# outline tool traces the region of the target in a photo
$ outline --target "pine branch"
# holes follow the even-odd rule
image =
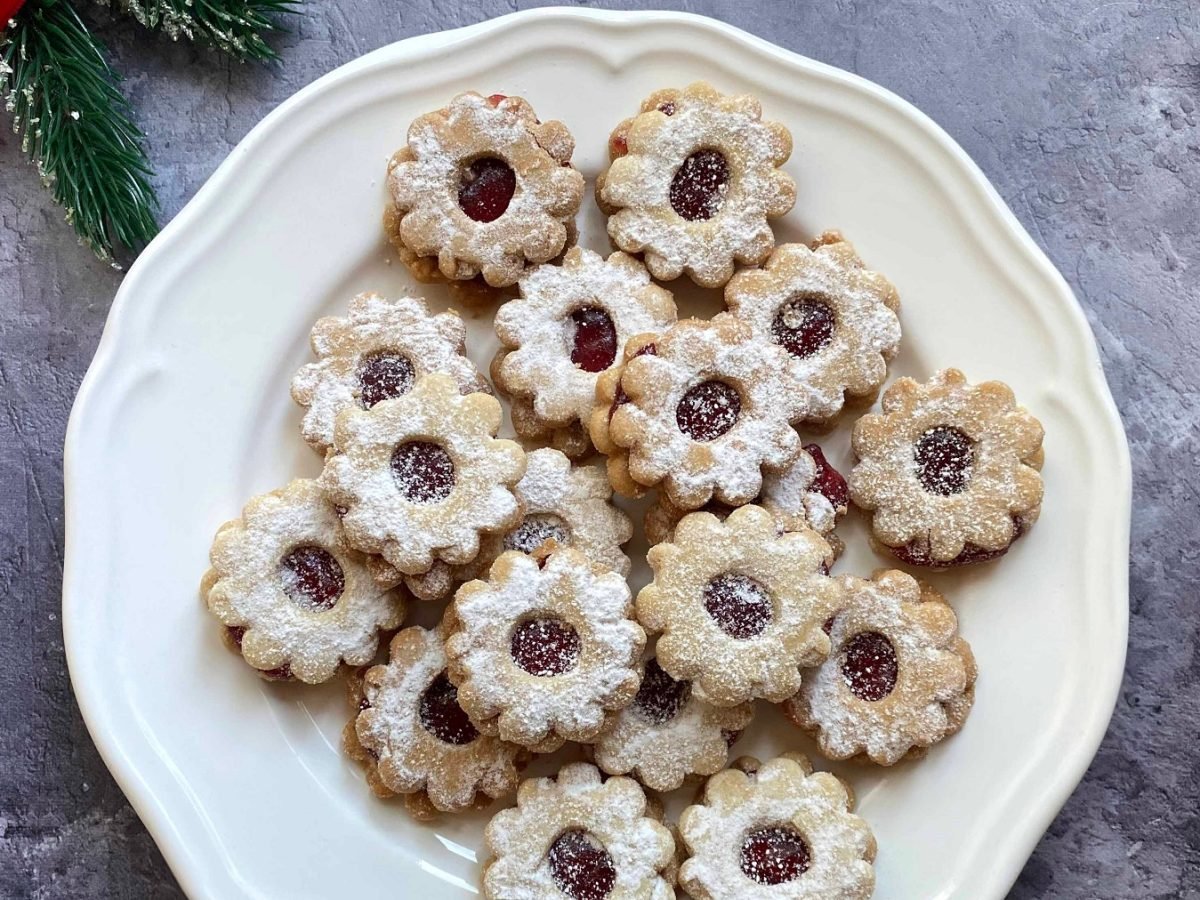
[[[13,118],[14,132],[21,135],[21,149],[28,155],[81,239],[102,259],[111,259],[115,248],[139,249],[158,231],[153,215],[158,203],[149,182],[151,172],[144,148],[144,136],[131,119],[131,106],[117,88],[118,77],[105,60],[102,46],[65,0],[29,0],[10,27],[0,34],[0,91]]]
[[[265,41],[266,34],[282,30],[273,17],[297,12],[300,0],[98,0],[100,2],[127,13],[146,28],[164,33],[173,40],[186,39],[215,47],[239,59],[274,60],[278,55]]]

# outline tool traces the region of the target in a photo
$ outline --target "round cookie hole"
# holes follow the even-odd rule
[[[816,354],[831,342],[836,324],[836,318],[830,306],[818,296],[800,296],[790,300],[780,308],[771,325],[772,339],[794,357],[802,359]]]
[[[312,610],[328,610],[335,606],[345,587],[345,578],[343,570],[336,558],[322,547],[311,545],[303,545],[292,550],[280,560],[280,570],[284,590],[288,597],[301,606]]]
[[[417,503],[435,503],[445,500],[453,490],[455,483],[455,472],[454,463],[444,448],[434,442],[419,440],[399,444],[393,452],[391,460],[392,474],[398,489],[405,499]]]
[[[581,829],[571,829],[560,834],[553,842],[548,851],[549,866],[554,883],[562,893],[573,900],[606,900],[615,884],[617,874],[612,857],[602,843],[593,834]]]
[[[914,445],[914,458],[918,478],[922,486],[927,492],[943,496],[949,496],[960,493],[966,489],[970,479],[970,471],[974,461],[974,442],[966,433],[952,426],[940,425],[924,431]]]
[[[683,396],[676,407],[676,423],[681,432],[697,442],[707,442],[717,439],[729,431],[737,423],[741,410],[741,398],[736,388],[722,381],[710,380],[693,386]]]
[[[449,680],[444,670],[437,676],[420,697],[419,706],[419,718],[423,728],[443,743],[459,746],[469,744],[480,735],[457,701],[457,689]]]
[[[510,165],[503,160],[495,157],[482,157],[475,160],[462,170],[458,191],[458,205],[467,216],[476,222],[489,223],[499,218],[507,211],[516,190],[516,176]]]
[[[701,149],[687,157],[674,175],[669,191],[669,201],[676,213],[687,221],[703,221],[713,218],[720,210],[723,205],[731,178],[731,171],[727,160],[720,151],[713,149]]]
[[[415,378],[414,368],[409,358],[397,352],[384,350],[373,354],[365,358],[359,368],[358,377],[360,392],[360,402],[363,408],[369,409],[384,400],[398,397],[408,393],[412,388]]]
[[[588,306],[575,310],[570,317],[574,332],[570,340],[572,364],[586,372],[595,373],[604,371],[611,367],[618,353],[618,341],[616,329],[611,317],[603,308]]]
[[[875,702],[884,699],[894,690],[898,677],[898,659],[891,641],[880,632],[869,631],[858,633],[845,643],[842,651],[841,668],[843,679],[852,693],[861,700]]]
[[[736,639],[750,639],[762,633],[773,618],[773,606],[767,590],[755,579],[739,574],[725,574],[712,579],[704,589],[703,596],[706,611],[724,632]]]
[[[634,704],[643,717],[655,725],[662,725],[674,719],[689,699],[692,685],[687,681],[677,681],[664,671],[655,659],[650,659],[646,664],[643,679],[635,699]]]
[[[571,530],[565,521],[558,516],[551,514],[533,514],[526,517],[518,526],[507,533],[504,538],[504,550],[516,550],[530,555],[548,540],[553,540],[560,546],[566,546],[570,543]]]
[[[794,828],[785,825],[759,828],[748,833],[743,840],[740,857],[740,867],[745,875],[759,884],[776,885],[795,880],[807,871],[811,862],[809,848],[803,838]]]
[[[517,625],[513,632],[510,643],[510,654],[517,665],[526,672],[539,677],[550,677],[564,674],[575,667],[581,652],[581,642],[577,631],[569,624],[557,618],[546,617],[525,620]]]

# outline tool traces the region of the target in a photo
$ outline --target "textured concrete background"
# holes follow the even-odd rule
[[[1200,323],[1200,14],[1194,2],[1095,2],[1091,0],[904,0],[799,2],[714,0],[688,3],[610,3],[611,7],[671,6],[720,18],[805,54],[876,80],[924,109],[967,149],[1071,283],[1088,313],[1130,437],[1135,477],[1131,578],[1132,622],[1127,675],[1111,729],[1091,770],[1034,854],[1012,895],[1018,898],[1200,898],[1200,662],[1197,657],[1197,522]],[[78,247],[5,128],[0,135],[0,671],[0,896],[5,898],[180,897],[156,849],[101,763],[76,709],[66,672],[58,611],[63,544],[61,448],[70,405],[121,277]],[[349,59],[395,39],[465,24],[536,4],[495,0],[312,0],[281,45],[283,67],[244,66],[113,23],[94,7],[86,10],[110,45],[149,140],[167,221],[254,123],[294,90]]]

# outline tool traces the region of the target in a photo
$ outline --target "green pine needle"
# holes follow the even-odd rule
[[[0,33],[0,91],[13,118],[13,131],[22,136],[21,144],[81,239],[102,259],[110,259],[117,248],[136,250],[150,240],[157,231],[154,215],[158,203],[149,182],[152,173],[144,150],[144,136],[132,121],[130,104],[117,88],[118,77],[104,58],[103,48],[65,0],[29,0],[9,28]]]
[[[275,51],[266,43],[265,36],[280,29],[273,18],[278,15],[297,12],[300,0],[98,0],[103,3],[126,12],[142,25],[153,30],[160,30],[175,41],[184,38],[215,47],[239,59],[272,60],[277,58]]]

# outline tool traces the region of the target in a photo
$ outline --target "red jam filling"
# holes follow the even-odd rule
[[[560,517],[550,514],[537,514],[526,517],[519,526],[508,533],[504,539],[504,550],[516,550],[530,555],[548,540],[554,540],[561,546],[567,545],[570,538],[570,529]]]
[[[943,425],[928,429],[920,436],[914,447],[914,459],[916,463],[918,479],[926,491],[943,496],[948,496],[962,492],[967,487],[974,455],[973,442],[969,436],[955,427]]]
[[[731,176],[730,168],[724,156],[718,150],[704,149],[696,152],[687,158],[676,172],[669,189],[669,198],[672,208],[683,218],[689,221],[709,220],[721,210]]]
[[[874,631],[857,633],[844,645],[841,664],[843,678],[853,694],[860,699],[871,702],[879,701],[889,695],[895,687],[898,675],[898,662],[894,647],[886,636]]]
[[[771,325],[771,333],[775,342],[797,358],[806,358],[815,354],[831,342],[836,322],[832,309],[820,299],[815,297],[800,297],[790,301],[779,310]]]
[[[684,434],[696,441],[707,442],[722,436],[736,424],[741,410],[741,400],[737,390],[729,384],[718,381],[706,381],[694,386],[687,391],[677,405],[676,414],[677,425]]]
[[[687,701],[690,694],[690,681],[677,681],[664,671],[654,658],[646,663],[643,679],[634,701],[635,705],[645,718],[656,725],[662,725],[674,719]]]
[[[490,106],[496,107],[505,100],[507,99],[507,95],[500,93],[496,93],[488,96],[487,101]]]
[[[318,546],[306,545],[295,548],[282,558],[280,564],[283,587],[289,598],[302,606],[317,610],[329,610],[335,605],[345,586],[345,577],[341,566],[331,553]]]
[[[558,619],[550,618],[542,618],[523,621],[515,628],[511,638],[510,653],[517,665],[528,673],[542,677],[556,676],[570,671],[577,663],[581,650],[581,642],[578,634],[572,626]]]
[[[559,890],[573,900],[605,900],[613,889],[616,879],[616,870],[611,856],[601,843],[591,834],[581,829],[572,829],[564,832],[556,838],[549,848],[548,857],[552,877]]]
[[[771,600],[765,588],[752,578],[738,574],[726,574],[713,579],[705,588],[703,594],[706,611],[726,633],[737,639],[747,639],[761,634],[772,619],[773,611]]]
[[[846,508],[850,500],[848,484],[845,478],[833,467],[828,462],[820,446],[812,442],[803,448],[812,458],[816,466],[816,473],[810,486],[811,490],[824,496],[836,510]]]
[[[438,675],[421,696],[419,704],[419,715],[420,721],[425,730],[444,743],[459,746],[471,743],[480,735],[457,701],[457,689],[449,680],[446,673],[442,672]]]
[[[390,351],[384,351],[371,356],[364,361],[358,373],[361,403],[364,408],[369,409],[381,401],[401,396],[411,391],[415,375],[413,366],[407,357]]]
[[[657,110],[661,112],[668,117],[673,115],[676,110],[676,106],[674,102],[669,100],[661,103],[657,106]]]
[[[468,217],[477,222],[488,223],[496,220],[506,212],[516,190],[516,176],[511,167],[503,160],[493,157],[484,157],[476,160],[464,169],[461,176],[458,195],[459,206]]]
[[[801,876],[810,866],[809,848],[803,839],[793,828],[785,826],[775,826],[756,829],[747,835],[742,844],[740,864],[743,873],[756,882],[765,885],[776,885],[791,881]]]
[[[591,373],[601,372],[609,368],[615,360],[618,351],[616,330],[612,319],[605,310],[595,307],[585,307],[575,311],[570,317],[574,327],[571,356],[572,363],[584,371]]]
[[[455,471],[453,462],[447,452],[438,444],[427,441],[412,441],[397,446],[392,455],[391,466],[394,480],[402,496],[409,501],[417,503],[435,503],[446,499],[452,491],[455,483]]]

